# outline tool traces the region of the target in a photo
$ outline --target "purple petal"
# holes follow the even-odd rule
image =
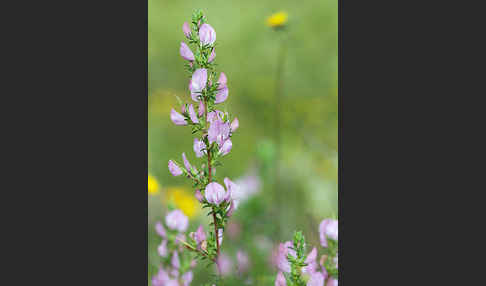
[[[198,112],[198,114],[200,117],[203,116],[203,115],[205,111],[205,106],[203,102],[201,101],[199,101]]]
[[[220,77],[219,77],[217,82],[219,85],[218,84],[218,89],[221,89],[227,86],[227,78],[224,72],[221,72]]]
[[[220,246],[221,246],[221,245],[223,241],[223,229],[218,229],[218,242]]]
[[[249,259],[247,254],[243,251],[239,250],[237,253],[238,271],[241,273],[243,273],[247,271],[249,266]]]
[[[186,170],[187,170],[187,172],[191,173],[191,167],[192,167],[186,157],[184,152],[183,151],[182,156]]]
[[[213,48],[211,53],[208,59],[209,64],[210,63],[214,60],[216,56],[215,49]]]
[[[215,102],[215,104],[218,104],[224,102],[228,97],[228,88],[226,87],[222,88],[224,89],[219,89],[216,95]]]
[[[324,286],[324,277],[321,272],[316,272],[312,274],[308,282],[307,281],[307,286]],[[326,284],[329,285],[329,282]]]
[[[183,30],[183,32],[186,37],[186,38],[190,39],[191,37],[191,30],[189,24],[186,22],[185,21],[182,28]]]
[[[187,286],[191,283],[193,278],[193,274],[192,271],[189,271],[187,272],[182,275],[183,285],[183,286]]]
[[[180,49],[180,53],[181,57],[182,57],[186,60],[190,61],[194,61],[195,60],[194,55],[190,49],[185,42],[181,42]]]
[[[205,240],[206,240],[206,236],[202,225],[200,225],[195,234],[195,240],[197,244],[199,244]]]
[[[235,205],[234,200],[231,200],[230,205],[227,211],[226,215],[227,217],[231,217],[235,209]]]
[[[172,175],[174,176],[178,176],[182,174],[183,173],[179,166],[178,166],[171,160],[169,160],[168,165],[169,170]]]
[[[204,23],[206,24],[201,25],[200,29],[199,30],[199,34],[200,40],[203,45],[211,45],[215,42],[216,38],[216,33],[214,29],[208,24]]]
[[[207,152],[202,149],[205,149],[206,147],[205,143],[203,141],[196,138],[195,137],[193,145],[193,149],[196,155],[196,157],[200,158],[201,157]]]
[[[170,117],[174,124],[179,125],[187,125],[187,121],[186,121],[185,117],[173,109],[171,109],[171,112]]]
[[[338,280],[337,280],[333,278],[329,278],[326,284],[326,286],[338,286]]]
[[[282,272],[280,271],[279,271],[276,278],[275,285],[276,286],[287,286],[285,277],[284,276]]]
[[[193,104],[190,104],[189,107],[189,114],[190,118],[193,123],[199,123],[199,121],[197,117],[196,113],[194,109]]]
[[[220,150],[219,151],[222,156],[226,155],[227,154],[231,151],[232,147],[232,141],[229,139],[227,139],[223,144]]]

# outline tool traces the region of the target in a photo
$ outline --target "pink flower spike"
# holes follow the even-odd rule
[[[210,63],[214,60],[216,56],[215,49],[213,48],[211,53],[208,59],[209,64]]]

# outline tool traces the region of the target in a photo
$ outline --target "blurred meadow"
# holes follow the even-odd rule
[[[232,137],[233,147],[230,153],[222,159],[224,165],[217,168],[217,178],[228,177],[241,186],[241,200],[232,218],[221,249],[233,263],[231,274],[227,277],[228,285],[272,285],[277,271],[272,262],[272,254],[279,242],[290,240],[294,230],[303,230],[309,245],[319,245],[318,225],[321,220],[329,216],[337,217],[338,133],[338,13],[337,0],[305,1],[224,1],[220,0],[204,1],[148,0],[148,147],[149,195],[148,234],[149,278],[157,272],[160,259],[156,250],[161,238],[156,233],[154,227],[156,221],[162,221],[169,205],[179,208],[190,218],[189,231],[195,231],[199,224],[208,225],[209,220],[195,198],[190,181],[181,177],[174,177],[168,172],[167,162],[171,159],[181,160],[181,153],[185,152],[190,162],[200,167],[201,162],[193,153],[193,137],[189,128],[174,125],[170,119],[170,109],[181,110],[176,96],[185,102],[192,102],[188,88],[189,75],[184,67],[185,61],[179,55],[180,42],[185,40],[182,28],[183,21],[190,21],[193,9],[201,8],[217,34],[216,62],[218,71],[223,71],[228,77],[229,98],[220,109],[229,111],[239,119],[239,128]],[[288,20],[284,29],[277,30],[268,26],[267,17],[278,11],[288,12]],[[202,285],[215,271],[199,264],[195,270],[192,285]],[[247,273],[237,274],[237,250],[248,253],[250,267]],[[282,90],[276,95],[278,65],[281,60],[282,45],[286,45],[285,59],[282,66]],[[281,175],[276,177],[276,164]],[[280,140],[276,140],[276,134],[280,134]]]

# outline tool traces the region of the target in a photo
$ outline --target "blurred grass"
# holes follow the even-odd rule
[[[294,229],[303,230],[310,245],[318,245],[317,225],[323,218],[337,213],[337,78],[338,74],[337,61],[337,1],[221,1],[173,1],[149,0],[148,21],[149,106],[148,155],[149,172],[159,181],[160,194],[149,198],[149,278],[157,269],[158,258],[155,248],[160,242],[153,229],[154,222],[164,216],[167,189],[182,188],[190,190],[189,181],[179,177],[172,177],[167,170],[167,160],[172,159],[180,160],[181,153],[185,151],[191,163],[201,166],[192,150],[192,136],[189,129],[176,126],[169,119],[170,108],[180,109],[175,96],[191,103],[187,86],[189,76],[183,67],[184,61],[179,55],[179,45],[184,39],[181,27],[184,21],[189,21],[193,9],[201,8],[217,33],[217,57],[218,71],[224,71],[228,78],[229,98],[222,106],[240,120],[240,127],[233,138],[233,149],[223,160],[224,165],[218,168],[217,177],[235,179],[242,176],[252,166],[258,166],[263,182],[263,187],[259,194],[240,206],[232,219],[241,224],[242,232],[237,240],[226,239],[222,249],[234,259],[237,249],[245,249],[250,255],[252,285],[269,285],[277,272],[269,265],[271,250],[259,248],[254,238],[266,238],[273,244],[290,239]],[[284,93],[281,97],[282,112],[281,116],[282,136],[281,188],[276,194],[273,189],[273,139],[276,62],[280,41],[277,33],[265,25],[266,17],[280,9],[289,13],[289,43],[284,76]],[[197,266],[192,285],[200,285],[211,274],[202,266]],[[194,230],[200,223],[207,224],[207,219],[200,214],[191,219],[190,230]],[[240,285],[242,278],[233,280],[229,285]]]

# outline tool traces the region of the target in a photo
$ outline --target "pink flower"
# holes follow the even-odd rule
[[[289,273],[291,271],[291,267],[287,257],[289,254],[295,257],[296,257],[296,255],[295,250],[288,248],[293,246],[292,242],[288,241],[287,242],[279,244],[278,254],[277,259],[277,266],[281,271]]]
[[[156,229],[157,234],[164,238],[166,238],[166,231],[162,224],[159,222],[157,222],[155,226],[155,231]]]
[[[219,183],[215,182],[211,182],[206,186],[205,193],[205,197],[208,202],[212,204],[218,205],[222,203],[227,197],[227,193],[224,189]]]
[[[193,145],[193,149],[196,155],[196,157],[200,158],[201,157],[208,152],[205,150],[204,150],[206,147],[205,143],[203,141],[196,138],[195,137]]]
[[[216,33],[214,29],[210,25],[205,23],[206,24],[201,25],[201,26],[199,30],[199,34],[200,40],[203,45],[211,45],[215,42],[216,38]]]
[[[164,239],[157,249],[160,256],[165,257],[166,257],[168,253],[167,246],[167,240]]]
[[[169,170],[172,175],[174,176],[178,176],[182,174],[183,173],[179,166],[175,164],[172,160],[169,160],[168,165]]]
[[[192,271],[187,271],[189,272],[184,273],[181,278],[182,278],[183,284],[183,286],[187,286],[191,283],[193,278],[193,274]]]
[[[321,244],[323,247],[327,247],[327,238],[333,239],[334,240],[338,240],[338,221],[333,219],[324,219],[320,224],[319,228],[320,240]]]
[[[327,281],[326,286],[338,286],[338,280],[337,280],[333,278],[329,278]]]
[[[193,52],[190,49],[185,42],[181,42],[180,49],[180,53],[181,57],[182,57],[186,60],[190,61],[194,61],[195,59]]]
[[[310,277],[310,278],[307,283],[307,286],[324,286],[324,276],[319,272],[314,272]],[[327,285],[329,285],[328,283]]]
[[[191,96],[194,101],[199,102],[198,97],[206,86],[207,84],[207,70],[205,69],[197,69],[192,76],[190,83],[190,86]]]
[[[217,262],[217,266],[222,276],[228,276],[230,273],[231,275],[233,265],[231,260],[230,259],[225,253],[221,253],[218,258]]]
[[[172,107],[170,117],[174,124],[179,125],[186,125],[188,124],[184,116],[176,111],[175,111]]]
[[[165,218],[167,227],[173,230],[178,230],[176,231],[182,232],[186,231],[188,226],[188,218],[179,210],[175,210],[168,213]]]
[[[287,286],[285,277],[284,276],[282,272],[278,272],[275,282],[275,286]]]
[[[305,263],[308,265],[302,268],[302,272],[307,274],[311,275],[315,272],[318,265],[316,261],[317,255],[317,249],[314,247],[310,253],[308,255],[305,261]]]

